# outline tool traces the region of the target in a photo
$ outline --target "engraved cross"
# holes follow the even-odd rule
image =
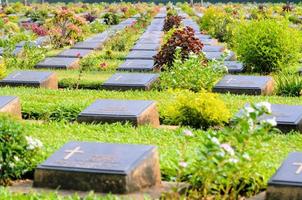
[[[74,149],[70,150],[65,150],[66,153],[68,153],[64,158],[64,160],[67,160],[76,153],[85,153],[82,151],[80,151],[80,147],[79,146]]]
[[[237,79],[231,78],[227,80],[226,83],[230,83],[232,81]]]
[[[20,73],[16,73],[12,78],[15,78],[21,75]]]
[[[120,76],[116,77],[115,80],[116,81],[122,78],[121,74]]]
[[[293,165],[298,166],[299,166],[297,170],[296,169],[296,174],[300,174],[302,171],[302,163],[300,162],[297,163],[296,161],[294,164],[293,162]]]

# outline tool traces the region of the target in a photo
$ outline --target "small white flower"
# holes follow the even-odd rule
[[[43,147],[43,145],[41,141],[37,139],[33,138],[29,136],[24,137],[26,138],[28,144],[27,149],[30,150],[34,150],[34,149]]]
[[[237,163],[239,160],[235,158],[230,158],[228,161],[232,163]]]
[[[247,160],[251,160],[249,155],[247,154],[249,153],[244,153],[242,156],[243,158]]]
[[[186,129],[186,130],[183,131],[183,134],[186,136],[193,137],[194,135],[192,132],[192,131]]]
[[[250,114],[250,113],[254,113],[255,111],[255,109],[250,106],[246,106],[244,109],[245,112],[248,117]]]
[[[261,121],[261,123],[266,123],[272,126],[276,126],[277,124],[276,118],[274,117],[272,118],[266,119]]]
[[[182,48],[178,46],[177,45],[176,50],[181,50]]]
[[[189,165],[185,162],[179,162],[179,166],[180,166],[184,168],[185,168]]]
[[[222,151],[217,154],[217,155],[221,157],[224,157],[225,156],[225,152],[223,151]]]
[[[17,161],[17,163],[20,159],[19,160],[18,156],[14,156],[15,161]]]
[[[271,105],[269,102],[260,102],[256,104],[255,103],[255,107],[259,109],[265,109],[266,112],[271,113],[272,112]]]
[[[13,163],[9,163],[9,167],[12,168],[16,167],[15,166],[15,164]]]
[[[249,126],[249,129],[252,130],[253,130],[254,126],[254,123],[252,119],[248,119],[247,121]]]
[[[220,144],[219,140],[215,137],[212,137],[211,140],[212,142],[218,145],[220,145]]]
[[[226,143],[224,143],[220,145],[220,147],[230,154],[232,156],[234,156],[235,153],[233,148],[228,144]]]

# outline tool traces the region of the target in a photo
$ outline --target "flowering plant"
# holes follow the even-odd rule
[[[215,196],[219,199],[237,199],[241,196],[249,196],[258,192],[266,186],[263,181],[264,177],[257,172],[257,163],[261,162],[263,153],[254,149],[260,149],[260,146],[265,145],[266,141],[270,138],[269,133],[275,130],[276,123],[275,119],[264,119],[260,116],[271,113],[271,105],[265,101],[260,103],[253,104],[243,109],[242,112],[233,119],[233,123],[230,127],[226,127],[218,131],[211,130],[207,131],[201,140],[197,158],[190,166],[190,174],[192,174],[191,182],[203,197]],[[256,141],[258,138],[262,138],[261,142]],[[248,149],[253,145],[253,151]]]
[[[23,134],[24,130],[21,124],[13,120],[7,116],[0,116],[0,185],[5,185],[9,184],[12,179],[20,178],[23,175],[32,171],[35,166],[37,162],[35,155],[39,152],[43,145],[39,140]]]

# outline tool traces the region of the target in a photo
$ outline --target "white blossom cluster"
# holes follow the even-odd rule
[[[27,147],[28,150],[32,150],[40,148],[44,147],[43,146],[42,142],[40,140],[33,138],[29,136],[24,137],[26,138],[28,146]]]

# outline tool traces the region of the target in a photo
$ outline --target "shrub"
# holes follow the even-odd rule
[[[108,25],[103,24],[98,21],[95,21],[89,24],[90,32],[93,33],[100,33],[106,30],[107,26]]]
[[[23,175],[33,170],[36,164],[35,156],[38,152],[39,148],[42,148],[42,143],[38,140],[24,135],[22,125],[18,122],[13,120],[7,116],[0,115],[0,120],[0,180],[0,185],[5,185],[9,184],[12,179],[20,178]]]
[[[120,23],[120,18],[117,14],[113,13],[106,13],[103,17],[105,24],[110,25],[118,25],[116,24]]]
[[[84,15],[85,20],[89,22],[90,23],[94,21],[97,17],[97,16],[91,13],[88,13]]]
[[[165,18],[163,30],[166,32],[173,28],[179,28],[181,24],[182,20],[182,17],[177,15],[169,15]]]
[[[26,44],[21,51],[21,52],[16,55],[11,55],[11,54],[4,57],[4,62],[7,69],[17,68],[20,69],[31,69],[39,62],[45,58],[45,55],[47,50],[44,48],[32,46],[30,44]]]
[[[186,89],[191,90],[197,92],[203,90],[211,91],[211,90],[214,85],[223,75],[226,71],[223,62],[217,61],[212,61],[206,64],[203,54],[196,55],[192,53],[186,61],[182,61],[180,57],[181,48],[176,51],[174,62],[169,71],[165,71],[160,74],[160,85],[162,89],[170,88],[175,89]]]
[[[164,120],[169,123],[181,125],[187,125],[196,128],[201,128],[206,129],[213,126],[220,126],[228,122],[230,117],[230,113],[223,101],[219,99],[217,95],[208,92],[204,92],[194,93],[187,90],[180,90],[175,92],[175,96],[174,100],[167,105],[165,105],[165,110],[163,114]]]
[[[276,83],[276,93],[277,95],[286,96],[300,96],[302,91],[302,77],[297,74],[292,74],[288,72],[284,73],[282,73],[275,77]]]
[[[66,9],[63,9],[56,12],[54,17],[52,19],[48,24],[49,34],[51,41],[55,48],[60,48],[65,46],[66,45],[71,45],[83,39],[83,36],[85,32],[85,28],[86,22],[84,18],[78,17],[72,12]]]
[[[262,148],[267,145],[267,141],[271,138],[269,134],[278,131],[272,127],[276,126],[276,122],[274,119],[266,120],[260,120],[262,115],[271,113],[271,106],[266,102],[260,103],[251,105],[248,109],[244,109],[241,115],[236,117],[233,121],[232,126],[224,128],[218,132],[209,130],[205,133],[202,141],[199,141],[199,148],[196,149],[197,153],[197,160],[189,160],[188,163],[192,163],[189,167],[191,176],[190,181],[194,188],[200,193],[200,197],[194,199],[212,199],[211,197],[218,199],[241,199],[241,197],[248,197],[263,190],[266,184],[263,175],[259,174],[258,164],[262,161],[266,153],[260,150]],[[251,145],[253,148],[246,148]],[[256,142],[261,138],[261,142]]]
[[[289,27],[285,21],[279,22],[275,20],[267,19],[262,19],[264,20],[252,21],[247,23],[243,23],[237,27],[234,37],[234,49],[239,57],[245,64],[248,70],[255,72],[266,73],[274,72],[275,71],[285,69],[285,68],[296,64],[299,59],[301,48],[301,35],[298,31],[294,29]]]
[[[198,54],[202,51],[203,45],[201,41],[194,35],[194,30],[190,27],[185,27],[174,32],[171,37],[162,47],[159,53],[155,56],[154,55],[155,65],[159,70],[165,66],[168,68],[172,65],[174,59],[174,55],[176,51],[176,49],[180,47],[181,51],[180,55],[182,61],[188,58],[190,53],[192,52],[193,53]]]
[[[6,68],[5,64],[3,60],[1,60],[0,63],[0,79],[1,79],[5,76],[6,72]]]
[[[28,30],[30,30],[36,34],[36,35],[41,36],[46,36],[48,32],[47,31],[43,26],[38,25],[35,23],[26,23],[28,24],[23,24],[24,27]]]
[[[234,20],[231,15],[226,12],[223,8],[219,7],[209,7],[205,12],[202,18],[201,19],[200,26],[201,30],[204,30],[209,34],[220,41],[224,42],[227,41],[227,43],[230,39],[230,34],[232,34],[232,26],[231,26],[234,21]]]

